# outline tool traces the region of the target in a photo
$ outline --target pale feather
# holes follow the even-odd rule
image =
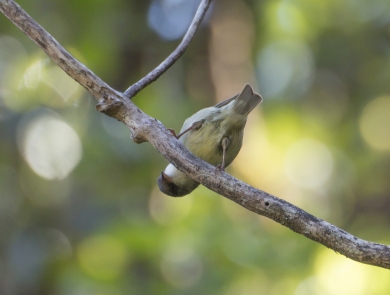
[[[229,142],[225,157],[225,167],[229,166],[240,150],[242,145],[244,127],[245,127],[247,116],[254,107],[262,101],[261,95],[253,93],[252,87],[247,84],[240,94],[214,106],[200,110],[189,118],[185,120],[180,132],[186,130],[191,127],[193,123],[201,121],[203,122],[200,130],[192,130],[186,133],[179,139],[187,148],[191,153],[204,160],[212,165],[216,166],[222,163],[222,151],[221,142],[224,137],[228,137]],[[177,185],[196,186],[197,182],[188,177],[177,169],[170,163],[163,172],[173,179]]]

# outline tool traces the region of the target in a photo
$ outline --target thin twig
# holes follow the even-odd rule
[[[90,91],[99,102],[97,109],[121,121],[130,128],[134,141],[138,142],[149,141],[165,158],[190,177],[219,194],[233,201],[247,209],[258,214],[269,218],[289,228],[293,231],[300,234],[358,262],[390,269],[390,246],[374,243],[360,239],[320,219],[285,201],[260,190],[256,189],[207,163],[193,155],[178,141],[172,135],[160,122],[149,116],[136,107],[132,101],[126,98],[124,94],[116,91],[108,86],[81,63],[76,60],[68,53],[42,28],[34,21],[12,0],[0,0],[0,10],[41,48],[69,75]],[[141,89],[149,85],[145,84]]]
[[[178,47],[158,66],[148,74],[140,80],[128,88],[124,93],[126,97],[131,98],[135,96],[139,92],[143,89],[150,84],[155,81],[177,61],[184,53],[189,45],[200,25],[205,15],[212,0],[202,0],[192,21],[186,33]]]

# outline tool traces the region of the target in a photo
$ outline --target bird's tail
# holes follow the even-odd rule
[[[235,100],[235,102],[233,108],[234,112],[238,113],[239,114],[246,115],[250,113],[262,100],[262,97],[258,94],[253,92],[253,91],[252,87],[248,84],[246,84],[243,89],[242,91]]]

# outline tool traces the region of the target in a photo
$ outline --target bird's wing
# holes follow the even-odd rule
[[[238,94],[234,96],[221,102],[214,106],[214,107],[219,108],[220,108],[228,104],[232,101],[236,99],[237,98],[239,94]]]

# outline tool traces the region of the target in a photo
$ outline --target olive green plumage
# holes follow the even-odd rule
[[[242,145],[244,129],[248,114],[262,101],[262,97],[258,94],[254,93],[250,85],[247,83],[241,93],[212,107],[206,108],[199,111],[184,121],[179,140],[184,144],[189,151],[198,157],[215,166],[222,164],[223,168],[229,166],[235,158],[240,150]],[[166,194],[174,197],[183,196],[193,191],[199,184],[174,167],[170,163],[158,179],[158,184],[161,191]],[[223,152],[225,151],[224,164],[223,161]]]

